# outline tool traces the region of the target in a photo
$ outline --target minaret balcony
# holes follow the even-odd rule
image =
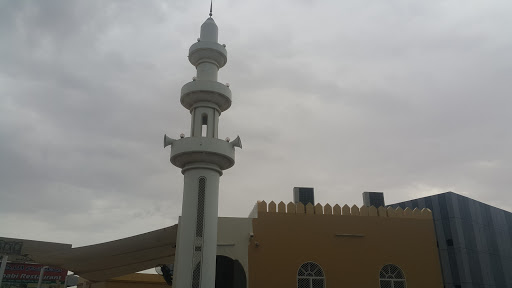
[[[195,43],[190,47],[189,52],[189,60],[192,65],[196,66],[204,61],[215,62],[219,69],[223,67],[227,62],[227,51],[224,46],[218,43],[209,41],[200,41]]]
[[[203,102],[209,102],[213,103],[218,106],[221,112],[227,110],[231,105],[231,91],[228,86],[225,85],[216,81],[204,80],[196,80],[186,84],[182,87],[180,100],[182,105],[186,108],[190,110],[196,103]]]
[[[235,163],[235,149],[233,144],[224,140],[215,138],[197,137],[187,137],[189,138],[184,138],[173,141],[171,148],[170,162],[181,169],[190,164],[197,163],[205,163],[217,165],[222,171],[231,168]]]

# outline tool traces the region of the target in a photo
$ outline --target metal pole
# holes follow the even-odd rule
[[[8,256],[7,255],[3,255],[2,257],[2,261],[0,267],[0,288],[2,283],[2,282],[4,274],[6,268],[7,260]]]
[[[45,269],[49,267],[47,266],[43,266],[40,271],[40,272],[37,288],[40,288],[41,286],[41,285],[43,278]]]
[[[68,277],[70,275],[66,275],[64,283],[63,288],[66,288],[67,287],[67,283]]]

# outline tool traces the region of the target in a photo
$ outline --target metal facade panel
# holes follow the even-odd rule
[[[441,264],[443,271],[443,276],[446,287],[455,287],[461,285],[460,287],[483,287],[504,288],[512,287],[512,237],[512,213],[451,192],[410,200],[392,205],[395,207],[399,206],[403,208],[409,207],[413,209],[426,207],[432,210]],[[453,246],[448,245],[452,239]]]

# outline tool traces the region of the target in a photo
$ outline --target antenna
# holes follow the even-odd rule
[[[209,16],[211,17],[212,15],[212,6],[213,2],[212,4],[213,0],[211,0],[211,3]]]

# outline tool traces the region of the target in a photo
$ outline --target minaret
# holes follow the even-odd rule
[[[175,262],[173,287],[182,288],[213,288],[215,284],[215,272],[216,258],[219,180],[223,170],[229,169],[235,162],[235,147],[242,147],[239,137],[232,141],[218,139],[218,132],[219,116],[231,106],[231,92],[228,85],[217,82],[218,70],[227,63],[227,52],[224,45],[218,44],[218,28],[209,11],[211,16],[201,25],[200,38],[190,47],[188,56],[190,63],[196,67],[197,75],[193,80],[182,87],[180,102],[191,114],[191,126],[190,137],[186,137],[182,134],[178,140],[164,136],[164,147],[170,145],[171,149],[170,163],[182,169],[184,180],[182,214],[179,221]]]

